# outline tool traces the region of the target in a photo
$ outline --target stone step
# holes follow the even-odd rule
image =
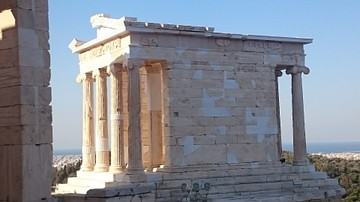
[[[334,187],[338,186],[338,182],[337,179],[316,179],[312,180],[302,180],[302,186],[307,187]]]
[[[315,173],[315,170],[313,166],[290,166],[282,164],[282,166],[273,167],[265,168],[266,167],[258,168],[240,168],[237,166],[233,166],[225,167],[221,169],[217,170],[211,169],[192,169],[188,168],[187,170],[182,169],[178,170],[176,169],[172,171],[168,171],[159,169],[163,175],[163,180],[178,180],[198,178],[212,178],[216,177],[239,176],[250,176],[257,175],[286,174],[298,174]]]
[[[218,185],[238,184],[261,183],[284,182],[289,182],[293,185],[293,181],[298,179],[305,180],[327,179],[326,174],[321,172],[317,172],[313,173],[289,174],[281,174],[259,175],[240,176],[236,176],[228,177],[230,176],[221,177],[223,176],[211,177],[203,177],[197,178],[196,172],[192,174],[195,175],[189,180],[187,176],[185,179],[173,180],[165,180],[161,183],[156,184],[159,190],[165,188],[167,189],[176,188],[180,187],[182,183],[190,185],[195,182],[202,184],[209,183],[213,186]]]
[[[115,186],[121,184],[118,182],[112,182],[104,181],[96,179],[90,179],[74,177],[70,177],[69,179],[68,177],[68,183],[66,184],[73,185],[74,185],[82,187],[100,188],[110,187]]]
[[[91,188],[87,187],[74,185],[66,184],[58,184],[55,190],[55,194],[70,194],[68,193],[77,194],[86,194],[86,192]]]
[[[230,182],[225,180],[218,184],[216,181],[204,181],[210,183],[212,192],[218,192],[214,190],[220,189],[221,192],[224,189],[229,189],[229,187],[234,187],[233,191],[238,192],[247,192],[274,189],[280,189],[284,190],[289,189],[293,190],[295,186],[304,187],[323,187],[336,186],[337,181],[334,179],[316,179],[312,180],[311,179],[307,180],[299,180],[300,184],[296,186],[296,182],[294,180],[290,180],[274,182],[264,181],[262,182],[250,181],[238,183]],[[189,188],[193,182],[184,180],[182,181],[178,181],[164,182],[156,185],[157,190],[180,190],[181,184],[185,183]],[[201,186],[205,182],[197,181]]]
[[[227,202],[231,201],[236,202],[278,202],[301,201],[305,201],[314,200],[325,201],[323,196],[328,194],[329,190],[324,190],[320,191],[315,188],[307,188],[302,190],[304,192],[295,193],[292,191],[277,191],[271,190],[265,191],[251,192],[231,193],[211,194],[207,195],[208,201],[217,202]],[[179,197],[160,198],[162,199],[157,198],[156,202],[170,202],[181,201],[182,198],[185,202],[185,196],[177,196]],[[206,198],[206,195],[202,195],[203,198]],[[190,200],[190,197],[187,197],[188,201]]]
[[[303,185],[298,186],[295,185],[291,182],[258,183],[241,184],[227,185],[216,185],[212,186],[208,194],[208,198],[216,198],[220,195],[237,195],[243,197],[244,199],[255,198],[260,195],[266,194],[277,193],[289,193],[289,196],[279,198],[274,196],[274,200],[269,201],[293,201],[284,199],[289,199],[290,195],[292,197],[304,199],[304,200],[321,198],[325,195],[332,196],[340,196],[344,194],[344,190],[335,185],[332,179],[328,179],[326,180],[311,180],[303,181]],[[175,199],[179,200],[186,195],[179,187],[176,189],[165,189],[156,191],[156,197],[166,199],[166,200]],[[203,196],[206,193],[203,189],[201,192]],[[237,197],[234,199],[241,199]]]
[[[80,192],[84,194],[90,189],[107,188],[122,186],[128,182],[126,178],[129,177],[124,173],[120,173],[116,174],[112,173],[107,173],[87,172],[77,171],[77,177],[69,177],[67,184],[62,184],[57,186],[57,192],[62,193],[78,193]],[[155,182],[162,182],[162,173],[153,172],[146,172],[146,182],[154,183]]]
[[[210,177],[196,178],[196,172],[193,172],[194,176],[190,179],[172,180],[165,180],[161,183],[156,184],[157,193],[156,198],[168,198],[181,197],[185,194],[181,190],[181,184],[184,183],[189,187],[192,183],[196,182],[200,184],[210,183],[211,189],[208,195],[215,195],[223,193],[229,194],[234,193],[238,193],[249,194],[263,192],[281,192],[287,190],[291,192],[298,187],[299,190],[310,189],[318,190],[322,187],[332,189],[331,186],[335,189],[337,185],[337,180],[327,178],[326,174],[321,172],[286,174],[256,175],[242,176],[244,175],[229,177]]]
[[[314,199],[320,199],[323,197],[323,193],[318,191],[317,189],[307,189],[302,193],[297,193],[281,191],[278,192],[270,191],[248,192],[248,193],[223,194],[209,195],[208,198],[210,201],[217,202],[237,201],[242,202],[257,202],[261,201],[272,202],[277,202],[300,201],[304,201]]]
[[[228,193],[248,193],[264,191],[281,191],[282,188],[284,183],[280,182],[275,182],[277,183],[260,183],[238,184],[234,184],[216,185],[212,185],[210,191],[209,190],[209,195],[223,194]],[[156,197],[163,198],[167,197],[172,198],[178,198],[184,195],[185,193],[180,189],[181,184],[180,184],[176,187],[178,188],[166,189],[158,189],[156,192]],[[206,193],[206,191],[202,189],[201,193]]]
[[[93,180],[108,182],[124,182],[124,179],[126,175],[125,173],[115,173],[117,174],[106,172],[102,173],[98,172],[89,172],[77,171],[77,178]],[[147,182],[157,182],[162,181],[163,177],[162,178],[163,174],[160,172],[145,172],[146,176]]]
[[[185,167],[171,167],[171,168],[164,166],[160,168],[157,168],[158,170],[167,171],[171,170],[173,172],[177,170],[177,171],[182,172],[189,170],[199,171],[202,170],[220,170],[225,168],[231,170],[229,169],[233,169],[260,168],[268,168],[275,167],[291,166],[287,164],[283,164],[279,162],[248,162],[248,163],[228,164],[217,164],[197,165],[188,165]]]
[[[113,181],[120,182],[124,177],[125,173],[116,173],[116,174],[108,172],[91,172],[77,171],[77,178],[86,179],[96,180],[100,181],[109,182],[115,182]]]

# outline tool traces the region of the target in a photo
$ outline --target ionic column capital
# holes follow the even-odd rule
[[[281,77],[283,74],[281,70],[275,70],[276,77]]]
[[[126,59],[123,63],[123,68],[128,69],[126,70],[131,70],[135,68],[139,68],[143,66],[144,66],[144,60],[140,59]]]
[[[115,63],[110,64],[107,68],[107,71],[108,75],[117,75],[117,73],[121,72],[121,71],[123,67],[121,64]]]
[[[84,73],[80,74],[76,77],[76,81],[77,83],[81,83],[86,80],[89,81],[93,81],[92,73],[88,72],[89,73]]]
[[[293,66],[291,67],[286,69],[286,74],[292,74],[294,75],[300,73],[309,74],[310,70],[310,69],[304,66]]]
[[[93,78],[100,77],[104,77],[102,78],[106,77],[110,76],[109,75],[106,68],[102,68],[98,69],[92,72],[92,73]]]

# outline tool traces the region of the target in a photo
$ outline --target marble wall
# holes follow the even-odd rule
[[[51,100],[50,75],[50,66],[48,20],[48,0],[25,1],[17,0],[6,0],[0,2],[0,128],[0,201],[45,201],[50,200],[50,190],[52,171],[51,167],[52,161],[52,110],[50,104]]]

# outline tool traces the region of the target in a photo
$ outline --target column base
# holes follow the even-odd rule
[[[136,175],[137,174],[144,174],[145,172],[143,168],[139,169],[140,168],[133,169],[129,169],[129,167],[126,171],[126,174]]]
[[[294,166],[305,166],[310,165],[310,164],[308,160],[294,160],[293,163]]]
[[[144,173],[140,174],[125,174],[124,178],[123,179],[124,182],[131,183],[139,183],[146,182],[147,178],[146,174]]]
[[[124,170],[124,168],[120,166],[111,166],[110,165],[109,172],[114,173],[122,173]]]
[[[143,169],[127,169],[125,174],[124,179],[125,182],[134,183],[141,182],[145,182],[147,178],[145,173]]]
[[[96,154],[96,161],[94,171],[97,172],[108,172],[109,170],[109,151],[97,151]]]
[[[85,172],[89,172],[94,170],[94,165],[81,165],[81,169],[80,170]]]
[[[95,165],[94,170],[94,172],[108,172],[109,170],[109,166],[105,164],[103,165],[97,165],[99,164]]]

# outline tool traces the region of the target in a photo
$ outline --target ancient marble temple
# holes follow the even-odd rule
[[[304,45],[311,43],[313,39],[233,34],[215,32],[213,27],[179,25],[141,22],[132,17],[113,19],[104,13],[91,17],[91,26],[97,30],[97,37],[87,42],[74,39],[69,46],[73,53],[79,56],[80,72],[76,79],[83,89],[83,124],[82,144],[83,162],[81,169],[75,178],[70,178],[67,184],[58,185],[57,193],[76,193],[90,198],[95,197],[109,198],[121,196],[129,186],[140,187],[132,196],[139,195],[143,201],[179,201],[198,183],[200,191],[204,191],[205,184],[212,187],[207,192],[206,197],[214,201],[223,200],[250,201],[248,200],[286,201],[337,200],[344,192],[335,179],[328,179],[326,174],[317,172],[307,159],[302,82],[302,77],[311,71],[305,65]],[[294,162],[290,165],[281,162],[281,143],[278,81],[282,77],[291,77],[292,99]]]

